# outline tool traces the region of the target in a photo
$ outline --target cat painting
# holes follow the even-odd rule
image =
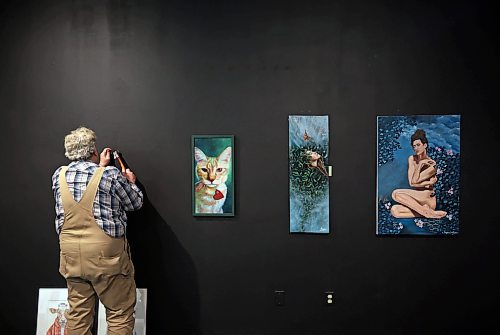
[[[195,214],[224,214],[223,207],[226,201],[228,194],[228,188],[226,184],[231,168],[232,158],[232,147],[228,146],[216,157],[207,156],[200,148],[194,146],[194,158],[196,163],[195,170],[197,181],[194,185]]]

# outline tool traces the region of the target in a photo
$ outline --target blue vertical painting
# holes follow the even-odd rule
[[[459,231],[460,161],[460,115],[418,115],[414,116],[378,116],[377,121],[377,213],[376,234],[381,235],[456,235]]]
[[[289,117],[289,190],[290,212],[290,233],[306,233],[329,234],[329,181],[328,172],[329,144],[329,123],[328,116],[300,116],[294,115]]]

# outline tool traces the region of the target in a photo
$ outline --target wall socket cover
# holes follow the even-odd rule
[[[333,304],[334,294],[334,292],[332,291],[326,291],[324,292],[325,296],[326,304],[329,305]]]
[[[276,290],[274,291],[274,295],[275,305],[278,306],[284,306],[285,304],[285,291],[281,290]]]

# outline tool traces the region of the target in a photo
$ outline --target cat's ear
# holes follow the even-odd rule
[[[219,155],[218,160],[219,164],[221,163],[229,165],[231,161],[232,148],[230,147],[228,147]]]
[[[195,159],[197,163],[204,161],[207,161],[207,157],[206,156],[199,148],[195,147],[194,148],[194,153]]]

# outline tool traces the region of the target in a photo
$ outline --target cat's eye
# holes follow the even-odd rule
[[[219,172],[223,172],[224,169],[222,168],[217,168],[217,170],[215,171]]]
[[[208,169],[206,168],[202,168],[200,169],[204,172],[208,172]]]

